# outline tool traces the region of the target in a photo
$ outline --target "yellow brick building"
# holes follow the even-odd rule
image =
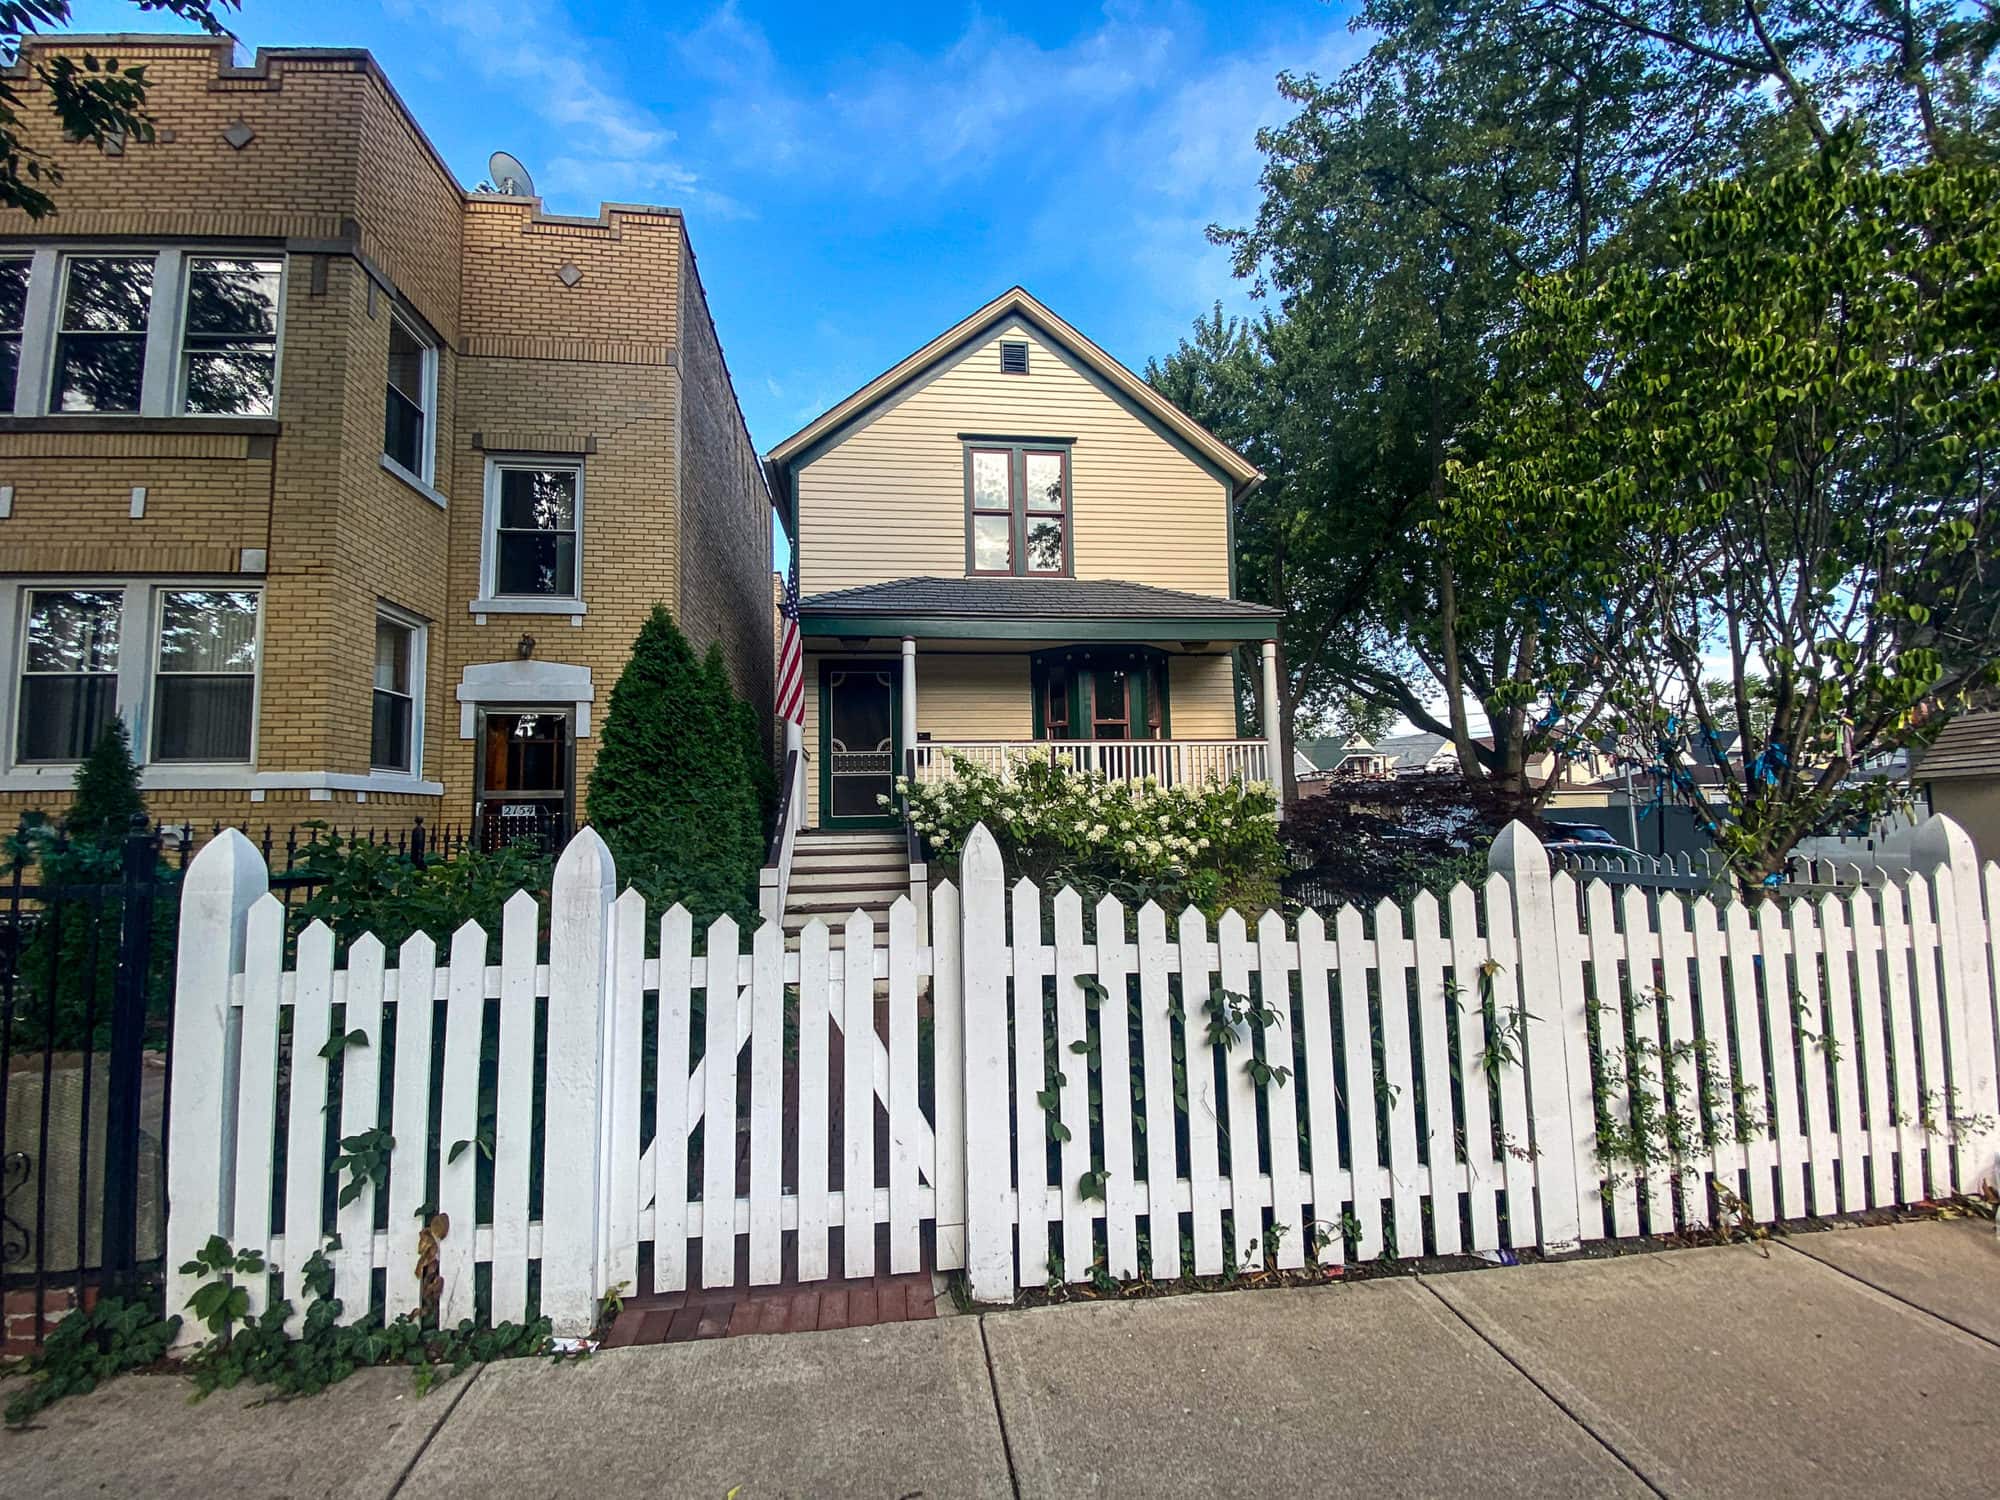
[[[29,51],[91,52],[146,67],[157,140],[107,152],[62,141],[24,62],[14,70],[29,138],[64,169],[55,217],[0,216],[0,820],[65,804],[77,760],[113,712],[130,728],[150,808],[162,818],[286,825],[321,816],[365,828],[482,821],[491,835],[571,821],[579,811],[609,694],[643,618],[656,602],[670,607],[699,649],[719,641],[739,690],[759,707],[770,702],[770,498],[731,385],[680,213],[670,208],[607,204],[593,219],[548,215],[536,199],[464,191],[367,52],[269,48],[239,67],[227,39],[148,36],[29,39]]]

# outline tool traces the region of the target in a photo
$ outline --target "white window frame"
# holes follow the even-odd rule
[[[415,318],[391,302],[388,310],[392,326],[399,326],[422,347],[421,376],[424,431],[419,447],[419,469],[413,471],[387,453],[385,430],[381,461],[384,468],[417,486],[429,496],[435,497],[434,489],[438,420],[438,388],[440,353],[437,339]],[[386,358],[383,373],[385,395],[388,385]]]
[[[580,616],[588,612],[584,596],[586,475],[583,455],[508,453],[487,455],[481,537],[480,593],[467,607],[474,614],[532,614]],[[502,476],[506,471],[524,469],[563,470],[575,475],[574,533],[575,537],[575,571],[573,592],[568,595],[500,595],[497,590],[498,536]]]
[[[378,601],[375,612],[376,622],[386,622],[410,632],[409,671],[411,714],[409,765],[401,768],[381,766],[374,762],[372,731],[372,705],[374,688],[371,668],[370,691],[371,722],[370,775],[401,780],[420,776],[423,768],[428,646],[428,621],[386,601]]]
[[[277,327],[273,379],[273,412],[276,416],[284,359],[286,300],[291,260],[282,248],[231,243],[162,247],[145,243],[109,242],[61,247],[44,246],[33,248],[17,385],[6,409],[17,415],[104,419],[177,417],[191,422],[271,419],[257,414],[194,414],[184,412],[183,363],[189,258],[275,261],[279,268]],[[68,267],[73,260],[119,257],[151,258],[153,265],[153,290],[149,310],[138,412],[63,413],[53,405],[57,342]]]
[[[171,252],[181,261],[176,283],[169,414],[199,420],[265,419],[277,417],[280,403],[289,262],[289,257],[281,251],[250,251],[225,248],[193,247]],[[186,410],[187,319],[193,260],[231,260],[275,262],[278,267],[273,343],[271,410],[268,414],[248,413],[194,413]]]
[[[193,782],[220,769],[240,775],[247,766],[254,766],[258,750],[266,640],[265,581],[240,575],[199,575],[146,578],[97,574],[0,577],[0,658],[6,673],[0,680],[0,722],[4,722],[5,740],[0,746],[0,775],[32,787],[38,780],[68,788],[78,762],[21,761],[18,756],[21,689],[27,642],[27,613],[33,593],[89,590],[121,595],[119,658],[114,704],[129,733],[135,762],[143,769],[154,765],[170,775],[185,772]],[[163,594],[194,590],[252,592],[259,597],[249,759],[217,762],[153,760],[154,683],[157,672]]]
[[[20,382],[26,372],[32,344],[31,333],[35,317],[34,293],[35,295],[37,257],[31,246],[16,250],[10,249],[0,253],[0,259],[26,262],[28,269],[28,278],[23,307],[21,329],[19,333],[19,357],[16,363],[16,390],[0,392],[0,409],[10,413],[16,409]]]
[[[243,768],[256,765],[261,711],[262,670],[265,658],[265,590],[262,582],[235,578],[218,581],[174,581],[152,585],[146,613],[149,635],[145,674],[145,738],[143,762],[177,770],[213,767]],[[225,760],[157,759],[154,754],[155,715],[161,645],[160,636],[164,596],[171,592],[247,592],[256,595],[255,661],[251,675],[252,687],[249,743],[245,757]],[[237,675],[233,674],[173,674],[178,675]],[[140,758],[135,744],[135,759]]]
[[[20,716],[24,707],[30,615],[35,595],[88,592],[119,595],[117,666],[110,675],[113,679],[113,711],[131,727],[133,706],[128,700],[129,635],[132,586],[122,580],[44,579],[22,579],[8,614],[11,627],[7,663],[7,712],[5,716],[6,742],[3,752],[5,764],[40,772],[55,770],[70,774],[89,753],[72,760],[23,759],[20,754]]]

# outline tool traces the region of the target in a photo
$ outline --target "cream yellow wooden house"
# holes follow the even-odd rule
[[[1259,471],[1019,287],[987,304],[782,442],[767,456],[780,506],[797,549],[805,652],[804,825],[823,830],[880,826],[895,774],[942,775],[953,752],[992,764],[1054,750],[1117,778],[1269,780],[1278,764],[1275,727],[1252,739],[1237,735],[1235,650],[1261,642],[1265,678],[1273,674],[1276,611],[1233,598],[1232,504],[1260,480]]]

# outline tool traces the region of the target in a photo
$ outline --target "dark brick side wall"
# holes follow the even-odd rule
[[[768,736],[773,674],[770,571],[772,510],[760,477],[759,461],[739,409],[691,251],[684,248],[678,365],[682,387],[680,451],[680,623],[699,650],[719,640],[737,688],[764,716]]]

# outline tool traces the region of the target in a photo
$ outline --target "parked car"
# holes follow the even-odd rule
[[[1557,844],[1590,843],[1617,846],[1619,840],[1607,829],[1595,824],[1547,820],[1544,825],[1552,836],[1548,842],[1551,848]]]

